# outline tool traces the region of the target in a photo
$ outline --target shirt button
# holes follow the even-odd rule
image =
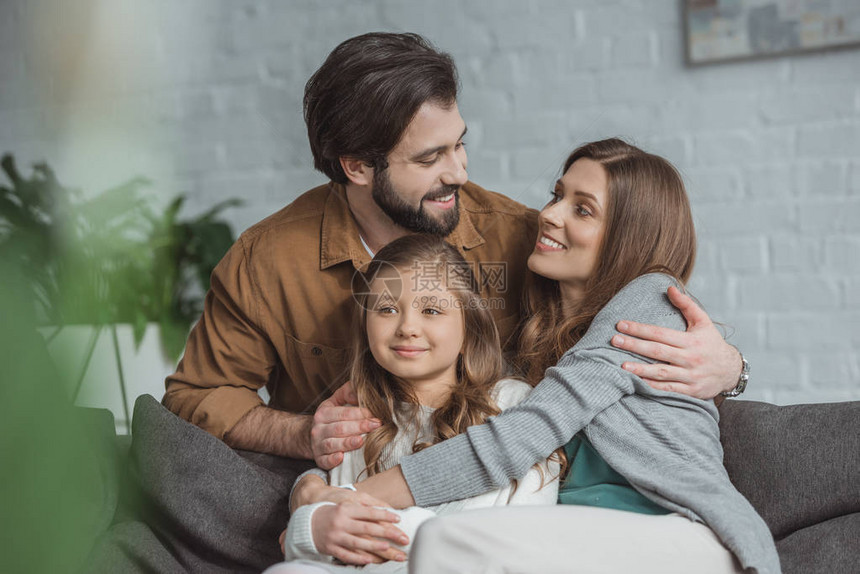
[[[311,350],[312,355],[317,356],[318,356],[322,355],[323,351],[320,347],[314,346]]]

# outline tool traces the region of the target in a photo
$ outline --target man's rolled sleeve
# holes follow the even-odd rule
[[[267,383],[277,364],[276,352],[258,321],[257,292],[241,237],[213,271],[210,290],[206,296],[203,315],[190,334],[184,355],[175,373],[166,379],[166,393],[162,401],[165,406],[176,414],[221,439],[252,409],[264,403],[256,392]]]

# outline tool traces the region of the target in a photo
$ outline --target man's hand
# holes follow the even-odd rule
[[[718,396],[720,392],[732,390],[737,385],[742,366],[740,355],[737,350],[725,341],[706,313],[689,297],[671,286],[668,291],[669,300],[683,313],[688,325],[687,332],[627,321],[618,322],[617,328],[620,332],[630,336],[615,335],[612,340],[613,346],[662,362],[655,364],[625,362],[622,367],[640,377],[656,389],[681,393],[701,399],[708,399]]]
[[[345,452],[357,449],[363,444],[363,435],[379,427],[382,423],[373,417],[369,410],[357,407],[358,400],[350,382],[346,382],[330,397],[319,405],[314,415],[310,435],[312,453],[317,466],[328,471],[341,463]]]
[[[313,513],[311,528],[315,546],[321,552],[334,557],[346,563],[361,565],[372,563],[379,563],[390,560],[403,561],[407,558],[405,553],[391,546],[390,542],[402,546],[408,544],[408,537],[392,523],[400,521],[397,515],[383,509],[350,502],[344,502],[334,505],[326,505],[319,508]]]

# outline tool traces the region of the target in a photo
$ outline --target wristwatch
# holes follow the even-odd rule
[[[720,393],[721,396],[728,397],[736,397],[745,391],[749,378],[750,367],[749,363],[738,349],[742,362],[742,370],[736,387],[729,391],[724,391]]]

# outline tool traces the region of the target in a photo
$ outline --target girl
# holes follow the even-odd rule
[[[424,506],[473,495],[523,474],[529,466],[566,442],[571,470],[561,489],[560,506],[535,509],[492,509],[434,520],[419,531],[412,558],[413,573],[485,572],[734,572],[745,570],[776,574],[781,570],[770,530],[744,497],[733,487],[722,464],[717,411],[712,401],[656,390],[620,367],[635,357],[609,345],[621,318],[683,330],[683,317],[665,296],[677,300],[678,289],[691,275],[697,245],[690,208],[680,175],[668,162],[615,138],[583,145],[572,153],[539,220],[538,238],[528,264],[537,277],[529,292],[528,315],[520,337],[520,364],[530,380],[542,380],[523,403],[460,436],[401,460],[401,465],[359,484],[361,492],[382,496],[396,505],[409,500]],[[327,496],[326,489],[305,483],[294,493],[298,498]],[[444,474],[451,465],[462,471]]]
[[[367,435],[363,448],[346,453],[343,463],[328,473],[314,471],[334,486],[344,486],[395,466],[402,457],[448,439],[520,402],[532,389],[525,383],[504,377],[504,367],[499,338],[492,316],[477,293],[473,273],[458,251],[437,237],[413,234],[390,243],[375,255],[356,291],[357,317],[350,378],[361,405],[369,409],[383,424]],[[342,571],[351,567],[332,564],[335,558],[355,564],[370,564],[390,547],[384,538],[398,543],[406,550],[404,534],[390,526],[391,514],[380,508],[350,504],[320,503],[299,508],[292,516],[283,546],[289,563],[273,566],[267,573]],[[460,501],[433,506],[430,510],[412,509],[400,515],[399,526],[410,538],[419,524],[430,517],[490,506],[554,504],[557,496],[559,464],[543,458],[515,482],[509,481],[494,491]],[[394,561],[366,567],[376,572],[405,571],[405,563]]]

